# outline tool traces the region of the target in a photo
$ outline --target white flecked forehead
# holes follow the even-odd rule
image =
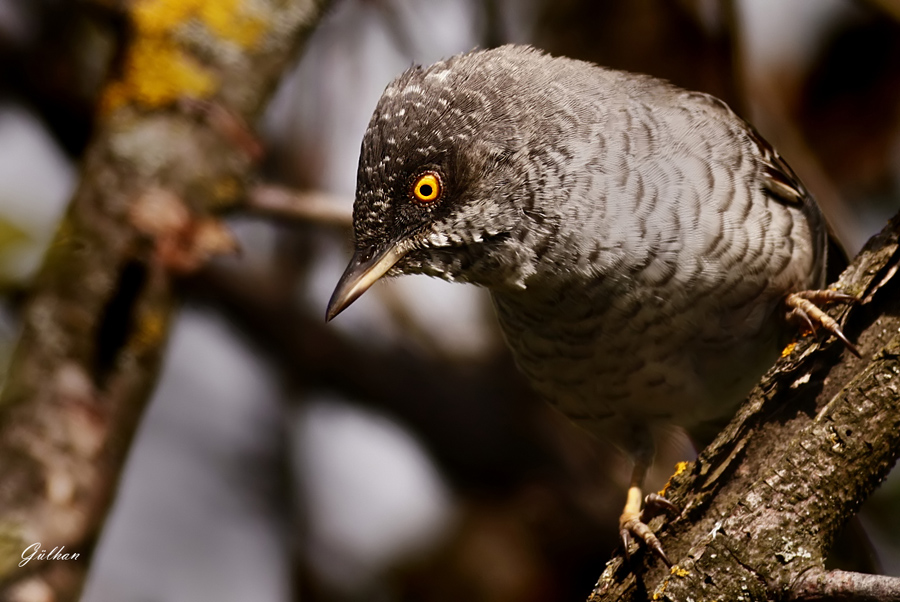
[[[512,112],[511,97],[490,92],[502,78],[513,85],[524,64],[536,59],[554,60],[531,48],[519,46],[505,46],[499,48],[458,55],[425,67],[416,66],[400,75],[387,86],[375,109],[362,144],[354,218],[358,239],[367,239],[381,228],[381,222],[390,214],[398,189],[409,176],[410,170],[450,149],[455,152],[462,148],[467,152],[483,143],[493,124],[509,123],[510,119],[495,119],[498,112]]]
[[[584,64],[568,59],[555,58],[527,46],[507,46],[458,55],[426,67],[414,66],[389,83],[375,109],[362,143],[354,216],[357,246],[381,244],[392,235],[401,234],[413,226],[432,231],[431,237],[416,239],[430,246],[472,242],[500,231],[488,217],[499,211],[497,204],[510,187],[497,190],[497,178],[481,177],[496,167],[498,157],[510,157],[532,141],[556,135],[558,122],[579,122],[579,116],[565,105],[571,95],[559,88],[579,79]],[[416,171],[426,169],[449,170],[449,184],[458,184],[453,189],[454,205],[436,206],[429,220],[413,218],[406,192]],[[452,236],[444,231],[458,226],[465,225],[461,234]],[[432,209],[418,210],[419,218]],[[568,71],[565,85],[559,76]],[[562,120],[551,115],[564,112]]]

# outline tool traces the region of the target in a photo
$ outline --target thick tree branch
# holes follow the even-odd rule
[[[609,562],[590,600],[684,600],[691,599],[764,600],[789,598],[802,576],[823,574],[825,557],[838,531],[886,476],[900,454],[900,284],[897,280],[899,218],[894,218],[881,234],[873,238],[839,281],[837,288],[862,300],[858,306],[846,311],[845,332],[858,342],[863,358],[854,358],[832,339],[822,346],[808,335],[766,375],[735,418],[697,460],[672,479],[667,495],[683,509],[681,516],[662,529],[661,540],[675,566],[670,570],[649,558],[633,565],[634,573],[620,557]]]
[[[184,109],[180,101],[190,97],[218,106],[247,123],[257,115],[281,72],[322,11],[322,0],[238,0],[183,3],[143,0],[128,4],[133,28],[121,77],[109,86],[104,96],[100,128],[84,159],[81,182],[38,277],[24,315],[23,330],[0,396],[0,599],[16,600],[36,591],[51,591],[55,600],[76,600],[94,543],[108,509],[138,418],[153,388],[176,301],[169,276],[173,256],[185,261],[179,267],[191,266],[190,256],[202,257],[211,232],[209,213],[237,203],[254,158],[213,120]],[[21,568],[22,552],[37,541],[46,550],[64,546],[66,552],[80,554],[78,561],[31,561]],[[135,206],[157,209],[135,213]]]

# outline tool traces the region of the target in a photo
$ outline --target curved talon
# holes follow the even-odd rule
[[[653,493],[649,494],[645,497],[643,511],[641,507],[640,487],[632,486],[629,490],[628,500],[620,518],[620,536],[622,540],[627,558],[631,559],[631,548],[635,539],[641,542],[668,566],[673,565],[665,553],[660,541],[646,523],[651,517],[659,515],[661,512],[678,514],[680,511],[677,507],[661,495]]]
[[[678,516],[681,512],[680,508],[663,496],[656,493],[649,493],[644,499],[644,508],[641,514],[641,521],[646,522],[663,513],[673,516]]]
[[[836,327],[836,330],[832,331],[832,334],[842,341],[849,351],[858,358],[862,358],[861,354],[856,346],[848,340],[840,329]]]
[[[792,309],[788,316],[802,319],[814,329],[814,324],[819,324],[840,340],[852,354],[861,358],[861,354],[853,343],[848,340],[837,322],[817,306],[813,301],[828,302],[857,302],[856,297],[835,291],[827,290],[815,290],[813,291],[801,291],[789,294],[785,299],[785,304]]]
[[[624,527],[621,528],[619,533],[625,554],[626,559],[630,561],[632,556],[631,552],[631,548],[635,543],[634,539],[630,531]]]
[[[802,322],[809,330],[814,335],[818,337],[818,333],[815,325],[806,312],[795,308],[788,313],[788,320],[792,320],[798,322]]]
[[[626,557],[630,559],[630,543],[636,538],[641,541],[659,558],[670,568],[672,563],[665,553],[659,540],[646,523],[643,522],[639,519],[635,518],[627,521],[621,524],[620,535],[625,544],[625,549]]]

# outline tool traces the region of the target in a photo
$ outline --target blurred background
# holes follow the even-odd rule
[[[585,599],[616,543],[616,525],[630,468],[615,451],[587,437],[543,406],[518,376],[501,341],[485,291],[418,277],[379,284],[326,327],[323,308],[349,256],[350,232],[337,220],[295,222],[236,214],[228,219],[243,248],[242,258],[219,260],[183,282],[185,305],[169,343],[165,369],[131,453],[112,514],[101,537],[83,599],[90,601],[283,601],[419,600],[551,601]],[[614,67],[649,73],[722,97],[778,147],[820,202],[838,237],[851,255],[900,208],[900,0],[335,0],[256,128],[268,151],[260,179],[307,192],[349,214],[353,197],[359,145],[373,107],[387,83],[406,68],[474,48],[516,41]],[[79,160],[91,136],[97,97],[127,34],[125,17],[104,0],[0,0],[0,362],[8,359],[30,281],[78,179]],[[895,473],[863,509],[862,517],[885,573],[900,577],[900,476]],[[665,444],[651,486],[663,484],[675,461],[694,454],[682,436],[675,432]]]

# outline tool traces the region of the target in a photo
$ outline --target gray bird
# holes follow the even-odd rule
[[[413,67],[388,85],[375,110],[362,143],[354,208],[355,253],[329,302],[326,319],[331,320],[383,275],[422,274],[485,286],[490,292],[505,337],[520,369],[551,404],[582,428],[625,449],[634,461],[634,473],[619,526],[627,542],[635,534],[668,563],[658,541],[641,517],[641,487],[654,453],[654,433],[671,425],[697,430],[727,418],[776,358],[792,332],[787,314],[822,324],[846,342],[836,324],[813,303],[846,298],[824,290],[827,231],[817,206],[783,159],[722,101],[703,93],[686,91],[658,79],[548,55],[529,47],[506,46],[456,56],[425,68]]]

